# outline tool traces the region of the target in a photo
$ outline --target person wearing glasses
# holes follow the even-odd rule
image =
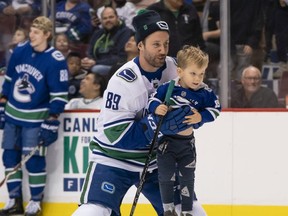
[[[241,86],[235,90],[232,94],[231,101],[231,107],[234,108],[275,108],[279,107],[278,102],[277,96],[273,90],[267,87],[261,86],[262,82],[261,77],[261,73],[259,69],[253,66],[248,66],[243,70],[241,78]]]

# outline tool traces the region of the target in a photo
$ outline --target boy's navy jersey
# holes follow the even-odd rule
[[[53,47],[49,47],[45,51],[41,52],[34,51],[28,40],[27,42],[18,45],[14,50],[9,63],[2,90],[2,95],[8,99],[5,112],[6,116],[6,121],[17,125],[31,127],[39,126],[43,120],[48,117],[49,114],[58,114],[63,112],[65,104],[67,103],[68,79],[68,71],[66,61],[63,55]]]
[[[196,109],[201,115],[202,119],[201,123],[204,123],[214,121],[219,115],[221,110],[221,106],[219,101],[213,90],[209,88],[206,84],[202,83],[200,87],[196,90],[188,89],[184,88],[179,85],[179,78],[177,78],[175,84],[170,100],[170,105],[171,103],[172,108],[177,108],[183,106],[189,105],[192,109]],[[165,96],[169,85],[169,81],[158,87],[155,93],[151,95],[148,105],[148,111],[155,114],[155,109],[165,100]]]

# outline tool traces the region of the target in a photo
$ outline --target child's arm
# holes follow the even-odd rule
[[[182,123],[187,123],[188,125],[192,125],[193,128],[196,129],[200,127],[205,123],[214,121],[219,115],[221,111],[221,106],[219,101],[217,97],[214,93],[213,91],[206,91],[207,94],[203,103],[203,109],[200,109],[199,112],[195,109],[192,110],[194,114],[189,116],[186,116],[186,120]]]
[[[193,114],[185,117],[186,120],[182,123],[187,123],[189,125],[198,123],[202,121],[202,117],[200,113],[195,109],[192,109]]]
[[[166,115],[166,114],[168,110],[168,106],[164,104],[160,104],[155,110],[155,114],[158,115],[162,116]]]

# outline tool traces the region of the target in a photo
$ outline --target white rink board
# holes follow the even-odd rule
[[[288,201],[288,174],[287,170],[288,158],[288,112],[222,112],[220,116],[215,122],[207,124],[195,131],[196,143],[198,157],[196,175],[196,193],[202,204],[266,205],[287,205]],[[84,170],[88,161],[88,144],[95,129],[95,122],[98,112],[89,113],[85,112],[73,113],[64,113],[61,118],[60,134],[58,141],[49,147],[47,161],[48,176],[44,202],[77,203],[80,195],[80,181],[85,177]],[[124,199],[124,203],[132,203],[135,193],[135,187],[127,195]],[[0,202],[5,202],[8,196],[5,185],[0,190]],[[24,199],[28,200],[27,180],[25,181],[24,190]],[[0,164],[0,180],[4,178],[4,170],[1,159]],[[141,197],[138,203],[147,203],[146,199]],[[83,129],[83,120],[86,125]],[[65,151],[63,146],[67,147]]]

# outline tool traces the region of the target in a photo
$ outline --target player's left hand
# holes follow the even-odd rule
[[[57,119],[52,119],[54,120],[45,120],[41,125],[40,131],[39,134],[39,142],[43,142],[44,147],[45,146],[48,146],[55,142],[57,140],[58,136],[58,130],[60,123]]]

